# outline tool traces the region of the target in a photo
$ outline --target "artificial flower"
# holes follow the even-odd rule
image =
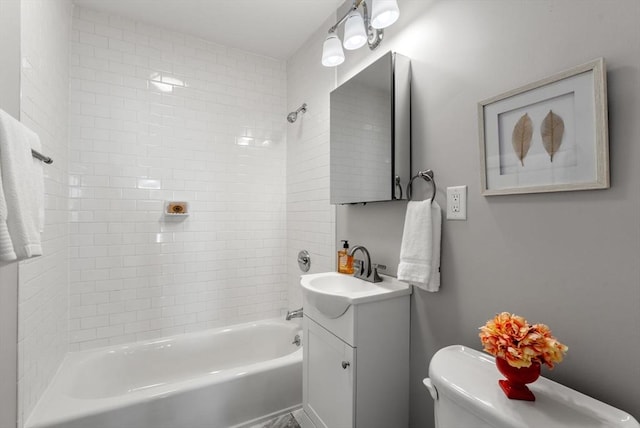
[[[535,363],[547,365],[551,370],[555,363],[561,362],[568,348],[551,335],[551,330],[544,324],[537,324],[531,325],[523,317],[506,312],[502,312],[482,326],[479,334],[484,350],[490,354],[503,359],[510,365],[514,367],[528,367]]]

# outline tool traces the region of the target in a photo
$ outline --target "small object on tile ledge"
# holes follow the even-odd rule
[[[189,211],[188,202],[182,201],[167,201],[165,204],[165,213],[164,211],[165,216],[189,216]]]

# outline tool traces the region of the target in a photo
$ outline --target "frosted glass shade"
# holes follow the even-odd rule
[[[329,33],[323,45],[322,64],[327,67],[331,67],[339,65],[344,62],[345,58],[344,54],[340,40],[335,33]]]
[[[396,0],[373,0],[372,7],[371,25],[373,28],[380,29],[388,27],[398,19],[399,15],[399,8]]]
[[[367,36],[362,15],[356,10],[350,12],[345,24],[344,37],[343,45],[346,50],[354,50],[363,46],[367,40]]]

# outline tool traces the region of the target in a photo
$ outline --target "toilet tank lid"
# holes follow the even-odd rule
[[[510,400],[505,396],[498,384],[498,380],[503,378],[496,368],[494,357],[461,345],[452,345],[438,351],[431,360],[429,367],[429,374],[432,384],[436,387],[439,400],[453,400],[482,419],[498,427],[523,427],[538,426],[545,427],[560,426],[568,428],[573,427],[609,427],[640,428],[638,421],[629,414],[548,379],[541,377],[529,387],[536,397],[536,402]]]

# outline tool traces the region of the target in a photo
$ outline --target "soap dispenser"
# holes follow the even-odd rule
[[[343,248],[338,251],[338,272],[345,274],[353,274],[354,270],[353,269],[353,256],[349,255],[349,245],[347,240],[342,240],[343,244]]]

